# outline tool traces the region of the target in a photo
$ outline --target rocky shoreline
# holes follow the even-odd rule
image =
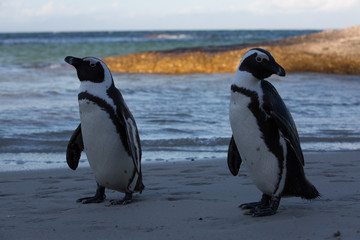
[[[314,72],[340,74],[360,74],[360,25],[338,30],[329,30],[317,33],[268,42],[264,42],[253,44],[240,44],[224,46],[189,48],[182,48],[166,51],[157,51],[131,54],[123,56],[105,58],[104,60],[109,67],[111,71],[117,72],[138,73],[184,74],[201,73],[225,73],[234,72],[240,60],[246,51],[255,47],[260,47],[269,50],[278,62],[285,68],[287,72]]]

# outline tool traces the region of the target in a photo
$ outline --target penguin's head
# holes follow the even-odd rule
[[[242,59],[237,70],[238,71],[245,71],[250,73],[256,78],[260,80],[270,77],[272,74],[276,74],[280,76],[285,76],[285,70],[277,63],[272,55],[267,51],[263,49],[259,48],[253,48],[246,53]]]
[[[100,59],[92,57],[78,58],[70,56],[68,56],[63,60],[66,62],[71,65],[75,67],[77,72],[78,77],[81,82],[88,81],[95,83],[101,83],[107,81],[112,81],[111,73],[105,63],[100,60]]]

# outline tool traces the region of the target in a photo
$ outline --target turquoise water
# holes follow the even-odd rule
[[[82,32],[36,33],[0,34],[0,52],[5,53],[0,55],[0,66],[20,66],[24,67],[35,66],[45,66],[63,64],[63,58],[68,55],[81,56],[95,56],[101,58],[112,56],[125,55],[131,53],[172,49],[216,45],[227,45],[241,43],[246,43],[275,40],[287,37],[305,34],[315,32],[313,31],[283,31],[278,31],[155,31],[113,32]]]
[[[180,47],[219,45],[276,39],[306,33],[302,31],[235,31],[205,32],[145,32],[89,33],[0,34],[0,65],[0,124],[0,167],[2,171],[62,167],[66,167],[65,154],[67,141],[79,123],[77,92],[79,85],[75,70],[64,63],[63,59],[66,55],[103,57],[150,50],[165,50]],[[115,84],[119,88],[137,121],[143,146],[143,161],[147,162],[210,159],[226,157],[227,147],[231,133],[228,117],[228,108],[231,82],[234,74],[200,74],[186,75],[124,74],[114,73]],[[347,151],[360,149],[360,76],[350,76],[307,73],[294,73],[282,78],[274,77],[270,79],[277,89],[292,113],[298,128],[304,151]],[[83,154],[80,166],[87,166],[86,155]]]

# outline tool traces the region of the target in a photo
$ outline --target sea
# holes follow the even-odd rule
[[[149,51],[156,51],[205,46],[213,46],[260,42],[274,40],[316,32],[312,30],[284,30],[278,31],[262,30],[240,31],[178,31],[76,32],[20,33],[0,33],[0,171],[8,171],[62,168],[67,168],[65,156],[67,142],[80,121],[77,98],[79,82],[74,68],[64,63],[64,58],[69,55],[79,57],[92,56],[100,58]],[[179,75],[114,73],[113,77],[116,85],[122,93],[137,122],[143,149],[143,163],[208,160],[226,157],[231,131],[229,121],[229,110],[230,88],[234,73],[220,74],[195,74]],[[360,76],[311,73],[289,73],[284,79],[276,76],[268,78],[279,92],[292,114],[297,126],[303,151],[349,151],[360,150]],[[88,167],[86,154],[81,154],[80,167]]]

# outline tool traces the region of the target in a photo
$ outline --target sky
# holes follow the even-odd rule
[[[69,31],[112,31],[145,30],[212,30],[259,29],[339,29],[360,24],[360,0],[179,0],[175,1],[171,0],[68,0],[56,1],[52,0],[0,0],[0,32],[39,32],[48,31],[52,32]]]

